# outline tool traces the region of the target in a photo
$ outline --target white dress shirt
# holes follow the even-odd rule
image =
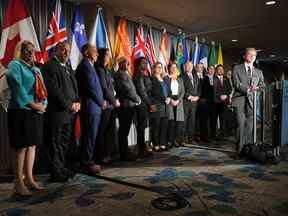
[[[179,85],[177,80],[175,80],[171,79],[171,89],[172,95],[178,95],[178,89]]]

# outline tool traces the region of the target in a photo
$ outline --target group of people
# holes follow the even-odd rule
[[[98,49],[90,44],[85,44],[81,50],[83,59],[74,72],[69,64],[70,50],[70,45],[66,42],[57,43],[54,56],[39,69],[33,62],[34,46],[30,41],[21,41],[17,46],[15,53],[15,59],[8,65],[7,80],[12,93],[8,111],[8,122],[10,145],[16,151],[15,188],[16,192],[21,195],[31,195],[30,189],[42,190],[42,188],[33,177],[33,166],[35,158],[35,146],[40,144],[44,140],[45,151],[52,181],[65,182],[76,173],[67,167],[67,153],[73,141],[73,133],[76,116],[80,116],[81,128],[80,146],[77,152],[81,171],[93,175],[102,171],[99,162],[108,164],[112,162],[113,141],[111,137],[115,130],[115,120],[117,115],[119,122],[117,141],[119,148],[120,160],[131,161],[152,155],[152,151],[165,151],[172,147],[183,146],[185,142],[207,142],[225,134],[223,114],[228,104],[233,104],[232,89],[231,81],[224,74],[224,65],[210,66],[205,73],[203,64],[197,64],[193,70],[193,64],[189,61],[184,64],[184,71],[180,76],[177,64],[173,62],[169,63],[166,71],[160,62],[156,62],[149,73],[146,60],[143,56],[135,60],[133,67],[135,71],[132,76],[130,72],[130,60],[124,57],[118,58],[118,71],[112,72],[109,68],[111,58],[109,50],[105,48]],[[263,76],[255,80],[254,76],[245,77],[241,72],[243,68],[236,66],[233,81],[233,89],[236,100],[236,111],[239,124],[238,149],[240,153],[245,142],[245,118],[250,119],[251,115],[249,104],[250,99],[249,94],[258,88],[258,83],[263,81]],[[130,152],[128,144],[128,136],[133,120],[137,130],[137,154]],[[150,130],[150,143],[145,138],[145,130],[148,126]],[[244,59],[248,59],[251,51],[254,59],[254,49],[247,49]],[[216,133],[217,119],[220,119],[220,133]],[[255,72],[262,74],[251,65],[252,60],[248,65]]]

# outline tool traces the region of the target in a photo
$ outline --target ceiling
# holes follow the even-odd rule
[[[270,61],[285,61],[288,57],[288,0],[277,0],[276,5],[266,6],[264,0],[169,0],[96,0],[79,0],[83,3],[95,3],[112,7],[117,15],[124,15],[128,18],[136,21],[141,17],[142,22],[161,28],[164,27],[171,31],[176,33],[178,29],[182,29],[187,35],[194,39],[197,34],[200,39],[203,38],[207,41],[212,41],[221,42],[223,50],[237,52],[246,47],[255,47],[260,50],[260,58]],[[232,39],[237,39],[239,42],[232,42]],[[275,58],[270,56],[275,54]]]

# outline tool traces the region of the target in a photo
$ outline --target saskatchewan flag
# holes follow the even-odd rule
[[[210,50],[209,61],[209,66],[216,66],[217,62],[216,61],[216,52],[215,43],[216,42],[212,41]]]

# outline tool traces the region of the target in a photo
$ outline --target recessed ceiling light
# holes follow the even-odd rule
[[[270,54],[269,57],[272,58],[276,57],[276,55],[274,54]]]
[[[238,40],[236,39],[232,39],[232,42],[238,42]]]
[[[257,52],[262,52],[262,50],[260,49],[256,49]]]
[[[284,59],[283,62],[286,63],[288,62],[288,59]]]
[[[265,4],[268,5],[272,5],[276,4],[276,1],[266,1]]]

